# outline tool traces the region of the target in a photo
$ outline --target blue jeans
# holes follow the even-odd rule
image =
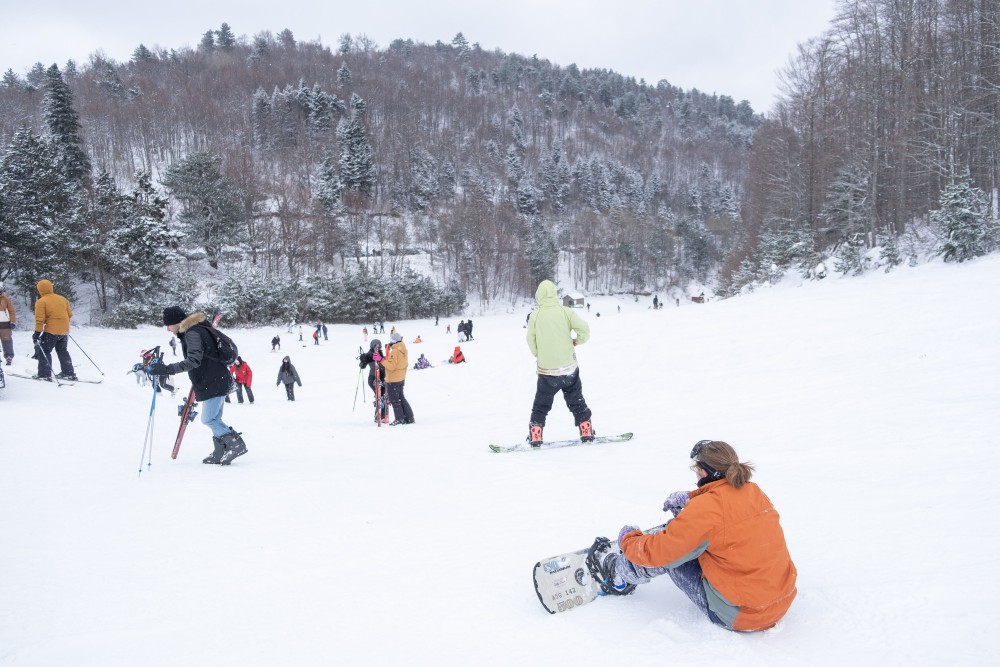
[[[657,568],[648,568],[631,563],[623,554],[619,554],[615,570],[616,574],[629,583],[639,584],[647,583],[653,578],[666,573],[678,588],[707,616],[712,623],[728,629],[732,629],[711,610],[708,605],[707,595],[702,581],[703,577],[702,569],[697,559],[692,560],[674,568],[661,567]]]
[[[202,423],[209,427],[215,437],[221,437],[230,432],[231,428],[222,421],[222,415],[225,402],[225,396],[219,396],[202,401],[201,406],[201,419]]]

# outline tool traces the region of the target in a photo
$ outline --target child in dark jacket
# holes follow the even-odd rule
[[[297,383],[301,388],[302,384],[296,369],[290,361],[290,357],[285,356],[279,369],[276,386],[281,384],[285,385],[286,394],[289,401],[294,401],[294,384]]]

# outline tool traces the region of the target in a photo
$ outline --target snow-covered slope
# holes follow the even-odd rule
[[[168,458],[176,427],[176,399],[157,401],[152,467],[137,475],[152,393],[126,374],[141,350],[169,340],[163,328],[121,332],[78,327],[73,335],[106,373],[102,385],[56,386],[10,377],[0,400],[0,665],[309,665],[478,664],[689,665],[992,664],[991,634],[1000,621],[997,609],[1000,488],[992,481],[1000,456],[1000,256],[954,266],[935,263],[864,278],[782,285],[747,297],[653,311],[647,302],[592,297],[592,341],[579,348],[582,378],[598,434],[634,430],[631,443],[503,455],[491,454],[486,444],[523,439],[534,388],[533,361],[523,341],[525,312],[475,318],[475,341],[463,345],[469,364],[443,365],[456,340],[428,321],[395,323],[408,341],[412,362],[422,350],[437,367],[408,374],[406,388],[418,422],[412,426],[375,429],[366,385],[354,405],[361,326],[330,326],[330,341],[316,348],[279,329],[231,330],[255,375],[256,404],[226,406],[225,419],[244,433],[250,452],[227,468],[199,463],[212,447],[206,427],[193,423],[177,460]],[[654,525],[666,494],[694,487],[687,457],[693,441],[724,438],[758,466],[755,479],[776,504],[800,575],[798,598],[784,621],[768,632],[741,636],[712,627],[665,577],[622,599],[607,599],[551,617],[538,605],[529,574],[538,558],[585,546],[627,523]],[[281,356],[289,353],[304,381],[293,404],[274,383]],[[573,420],[558,398],[545,435],[570,438]],[[18,330],[16,368],[30,369],[28,332]],[[76,346],[70,346],[81,377],[99,375]],[[269,352],[273,334],[282,335],[282,354]]]

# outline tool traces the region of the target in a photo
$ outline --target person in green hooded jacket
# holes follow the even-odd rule
[[[538,447],[542,444],[543,428],[556,394],[562,391],[568,408],[573,414],[583,442],[592,441],[594,436],[591,420],[591,412],[584,398],[575,351],[575,347],[586,342],[590,334],[589,326],[572,309],[562,306],[559,301],[555,284],[548,280],[542,280],[536,291],[537,309],[529,315],[526,338],[528,346],[537,361],[537,387],[529,423],[529,441],[532,447]]]

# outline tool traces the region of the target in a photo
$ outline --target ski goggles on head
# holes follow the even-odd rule
[[[701,440],[696,443],[691,451],[690,458],[697,461],[700,453],[706,445],[710,444],[713,440]]]
[[[705,447],[715,441],[712,440],[701,440],[696,443],[691,452],[691,458],[694,462],[692,468],[700,468],[706,472],[711,480],[716,480],[721,479],[724,475],[719,471],[700,460],[700,454]]]

